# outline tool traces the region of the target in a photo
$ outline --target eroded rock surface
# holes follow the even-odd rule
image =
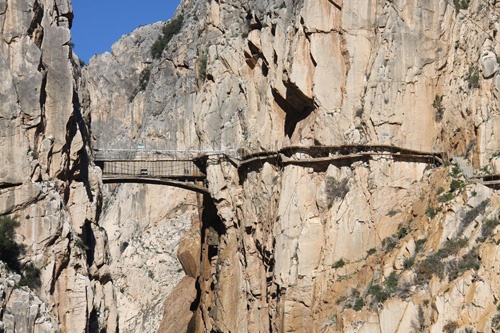
[[[497,1],[367,1],[349,0],[219,1],[183,0],[175,16],[183,15],[182,27],[156,59],[150,49],[169,22],[139,28],[113,46],[112,52],[93,58],[82,72],[70,48],[71,4],[67,1],[0,2],[1,41],[0,46],[0,152],[5,158],[0,163],[0,215],[17,216],[20,222],[17,240],[27,248],[20,262],[31,262],[41,269],[41,286],[32,300],[30,291],[14,289],[9,277],[1,285],[8,291],[1,318],[4,327],[72,332],[194,331],[232,332],[303,331],[326,332],[439,332],[454,329],[488,332],[499,329],[497,259],[499,192],[462,176],[458,167],[445,164],[455,155],[462,157],[477,173],[498,170],[500,114],[498,57],[500,50]],[[291,155],[286,165],[261,158],[238,170],[230,160],[215,155],[206,159],[206,185],[210,194],[205,196],[172,187],[134,184],[101,186],[101,170],[92,166],[92,148],[148,149],[257,152],[297,145],[386,144],[441,155],[444,165],[437,166],[422,159],[380,153],[344,162],[301,163],[316,157],[302,152]],[[33,312],[48,319],[38,324],[31,320]]]
[[[80,109],[77,83],[80,71],[78,58],[72,53],[70,31],[73,15],[70,0],[21,1],[3,1],[0,5],[0,77],[0,156],[0,214],[15,218],[20,224],[16,231],[16,241],[24,250],[18,259],[21,275],[27,274],[23,267],[32,263],[40,272],[40,286],[32,290],[17,287],[10,276],[2,274],[3,301],[0,319],[6,332],[88,332],[102,329],[115,332],[117,328],[117,314],[112,309],[116,302],[113,289],[108,287],[113,283],[97,271],[91,272],[96,251],[94,239],[106,239],[97,225],[101,199],[99,170],[89,165],[89,138],[88,129]],[[106,256],[108,250],[104,246],[100,255]]]
[[[445,151],[447,159],[455,154],[467,158],[476,172],[481,168],[496,168],[497,137],[499,113],[497,81],[499,43],[495,36],[496,3],[482,4],[473,0],[462,10],[447,2],[397,1],[301,1],[278,2],[183,1],[176,15],[184,14],[183,29],[174,36],[159,59],[148,59],[140,45],[134,53],[142,55],[132,69],[137,78],[146,65],[151,73],[147,84],[124,105],[110,103],[110,114],[126,109],[133,120],[133,141],[114,140],[118,148],[133,148],[139,143],[153,149],[241,149],[247,152],[276,149],[292,145],[388,144],[428,152]],[[469,238],[498,213],[497,194],[485,187],[454,178],[462,187],[451,189],[450,169],[417,161],[381,156],[366,160],[326,166],[279,165],[262,161],[237,171],[233,164],[210,158],[207,168],[207,183],[211,198],[205,198],[200,230],[193,233],[201,236],[201,262],[193,263],[199,247],[182,245],[178,255],[189,277],[197,270],[198,296],[189,326],[196,331],[236,332],[283,331],[402,332],[425,330],[438,332],[453,326],[487,331],[496,324],[496,314],[490,306],[496,300],[488,295],[492,281],[483,287],[468,279],[489,274],[479,253],[489,247],[487,239]],[[461,244],[461,250],[442,260],[446,262],[463,258],[480,258],[482,262],[456,273],[455,264],[446,264],[442,276],[425,274],[427,259],[453,242]],[[87,73],[90,85],[108,76],[100,70],[108,63],[107,54],[91,62]],[[488,198],[489,202],[470,228],[459,226],[469,211]],[[458,283],[469,299],[482,299],[480,307],[452,293]],[[143,27],[119,43],[147,35]],[[452,311],[446,305],[462,302],[471,306]],[[108,116],[96,105],[92,110],[101,120]],[[111,57],[118,59],[129,51],[119,51],[117,44]],[[161,326],[173,325],[167,313]],[[184,279],[172,296],[186,287]],[[95,137],[101,146],[104,134]],[[311,158],[299,154],[291,159]]]

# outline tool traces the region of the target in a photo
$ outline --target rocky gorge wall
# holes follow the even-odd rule
[[[332,165],[325,170],[290,166],[279,168],[264,164],[239,176],[228,166],[209,166],[208,182],[224,227],[216,245],[204,243],[200,278],[200,303],[192,321],[199,330],[223,332],[246,331],[439,332],[464,328],[487,333],[498,325],[497,298],[489,292],[495,290],[496,278],[489,279],[488,262],[494,262],[491,242],[476,236],[486,229],[487,221],[497,221],[499,195],[481,186],[468,185],[452,190],[446,170],[426,170],[424,165],[382,159],[370,162],[341,166]],[[207,41],[209,63],[205,97],[200,107],[207,114],[199,117],[202,135],[210,136],[210,117],[214,114],[222,115],[223,128],[241,128],[239,135],[250,148],[273,147],[274,142],[298,144],[387,143],[429,151],[435,149],[469,157],[474,166],[496,169],[498,118],[498,59],[498,39],[495,26],[498,4],[471,1],[462,11],[449,2],[395,1],[300,1],[258,6],[250,5],[239,13],[240,22],[235,23],[235,9],[227,3],[211,2],[207,10],[208,30],[224,31],[224,42]],[[239,106],[243,108],[246,122],[235,116],[241,125],[232,127],[229,113]],[[432,261],[446,264],[441,274],[436,263],[435,275],[425,273]],[[333,180],[347,180],[347,191],[339,191]],[[473,266],[461,266],[467,256],[476,259]],[[425,255],[415,250],[418,242],[424,245]],[[249,28],[248,34],[236,30],[235,25]],[[236,86],[240,89],[236,97],[231,88]],[[460,275],[449,267],[461,267]]]
[[[396,332],[491,331],[499,328],[497,258],[498,192],[466,179],[455,165],[434,167],[426,163],[380,156],[349,163],[298,166],[264,162],[237,169],[228,161],[210,158],[206,170],[209,195],[202,196],[172,187],[131,184],[101,186],[100,170],[92,165],[93,148],[135,148],[139,143],[150,149],[203,150],[235,149],[252,152],[296,145],[386,144],[465,157],[475,169],[498,173],[499,69],[498,1],[401,1],[359,0],[211,1],[182,0],[175,17],[183,16],[182,26],[156,58],[150,50],[170,22],[141,27],[117,42],[110,53],[94,57],[82,70],[70,47],[71,4],[63,1],[7,1],[0,5],[2,25],[2,136],[0,148],[5,158],[0,172],[2,215],[18,216],[17,240],[27,247],[22,263],[33,262],[41,271],[41,286],[32,299],[33,291],[13,287],[19,275],[4,275],[1,319],[7,332],[21,326],[49,332],[117,331],[212,332]],[[13,314],[20,307],[33,309],[35,321],[27,321]],[[297,153],[292,159],[310,158]]]
[[[0,69],[1,82],[0,94],[2,102],[0,108],[0,215],[14,218],[20,225],[16,229],[15,241],[22,250],[17,259],[21,268],[18,272],[11,272],[12,267],[1,267],[0,324],[4,332],[82,332],[102,329],[115,332],[117,328],[114,291],[107,270],[107,238],[97,225],[101,202],[99,170],[89,165],[89,131],[78,98],[79,59],[72,53],[70,31],[73,15],[70,1],[38,1],[11,0],[0,2]],[[26,279],[31,263],[39,273],[39,281],[29,288],[19,286],[21,276]]]

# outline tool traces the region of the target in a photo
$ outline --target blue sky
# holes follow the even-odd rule
[[[161,21],[165,21],[171,18],[181,0],[103,0],[72,0],[74,16],[72,30],[72,41],[75,45],[74,50],[79,57],[87,63],[94,54],[100,54],[111,50],[112,44],[119,40],[122,35],[130,33],[139,26]]]

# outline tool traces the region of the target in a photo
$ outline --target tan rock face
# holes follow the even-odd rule
[[[467,153],[476,166],[488,164],[498,142],[489,138],[495,137],[498,104],[492,96],[495,88],[491,77],[496,69],[485,52],[483,64],[477,64],[486,36],[478,37],[468,20],[458,20],[451,5],[444,3],[429,4],[418,1],[391,3],[376,1],[369,2],[304,1],[296,5],[257,7],[248,12],[219,4],[206,5],[207,42],[198,39],[208,52],[207,79],[197,98],[197,131],[205,148],[244,147],[253,150],[291,144],[384,143],[426,151],[444,149],[459,154]],[[281,168],[265,164],[239,174],[239,184],[234,183],[235,174],[230,167],[211,167],[207,170],[209,187],[224,228],[215,236],[206,236],[203,242],[199,281],[202,296],[199,308],[205,330],[233,331],[238,329],[252,331],[282,331],[321,331],[326,329],[345,331],[411,331],[419,320],[436,332],[454,320],[461,327],[474,326],[492,319],[489,311],[479,311],[473,322],[460,321],[456,315],[446,316],[447,308],[432,314],[430,304],[439,304],[439,291],[424,296],[419,286],[412,291],[413,300],[394,297],[379,309],[368,290],[369,282],[383,284],[393,272],[399,276],[404,273],[414,284],[415,271],[408,270],[409,261],[419,250],[418,240],[430,237],[434,252],[458,233],[457,215],[447,210],[430,226],[425,213],[431,203],[418,203],[420,196],[429,197],[427,164],[379,158],[346,166],[331,166],[322,170],[291,166]],[[364,311],[344,310],[347,304],[337,300],[342,297],[350,298],[353,307],[356,299],[349,294],[351,289],[359,289]],[[328,196],[333,180],[347,180],[345,193]],[[478,10],[478,3],[471,2],[467,16],[492,20]],[[248,35],[233,28],[234,21],[248,22]],[[397,237],[407,222],[409,229],[421,232]],[[476,81],[473,71],[490,70]],[[459,196],[454,203],[458,206],[470,204]],[[390,249],[391,236],[398,239],[396,248]],[[218,37],[217,30],[225,31],[224,37]],[[369,259],[374,250],[376,259]],[[492,108],[487,112],[484,102]],[[264,315],[270,322],[260,320]]]
[[[190,327],[190,322],[195,322],[192,320],[193,314],[190,310],[191,305],[195,300],[196,297],[195,280],[189,276],[185,276],[178,284],[175,290],[169,295],[165,301],[164,311],[165,311],[162,322],[158,330],[159,333],[170,333],[178,332],[179,328],[184,327]]]
[[[34,291],[13,288],[11,281],[2,280],[0,287],[4,289],[0,323],[7,332],[81,332],[117,327],[117,316],[103,311],[116,303],[114,295],[105,289],[109,281],[99,272],[89,273],[95,257],[107,257],[107,247],[96,248],[96,239],[103,237],[96,225],[100,202],[100,180],[94,168],[88,165],[88,130],[78,107],[79,102],[74,94],[79,73],[78,60],[70,48],[70,28],[73,15],[70,0],[46,1],[5,1],[0,4],[0,100],[0,214],[16,218],[21,224],[16,230],[16,240],[25,250],[19,258],[21,266],[29,262],[40,269],[41,287]],[[107,258],[100,262],[100,266],[107,262]],[[97,321],[96,312],[102,312]]]
[[[350,163],[321,166],[285,166],[262,162],[237,171],[232,164],[211,159],[206,171],[210,196],[202,200],[170,190],[158,191],[147,187],[120,187],[103,218],[113,262],[109,267],[113,278],[124,291],[117,302],[121,328],[152,328],[160,322],[158,317],[148,322],[137,319],[149,309],[161,313],[158,299],[144,295],[144,286],[163,296],[167,288],[144,272],[159,264],[144,243],[158,250],[171,216],[184,221],[173,240],[190,229],[177,252],[187,276],[196,277],[197,293],[194,316],[187,309],[163,320],[162,330],[187,329],[186,322],[196,331],[247,332],[287,331],[394,332],[424,331],[439,332],[454,325],[488,332],[494,326],[497,279],[489,271],[496,267],[493,241],[478,237],[486,220],[497,215],[497,194],[480,185],[468,184],[462,188],[463,178],[450,179],[451,168],[434,169],[425,162],[380,155]],[[231,1],[183,1],[185,19],[182,32],[174,37],[159,59],[149,59],[149,48],[162,26],[140,28],[114,46],[113,53],[94,58],[84,73],[88,98],[84,114],[92,114],[97,148],[133,148],[140,143],[154,149],[240,149],[247,151],[273,150],[290,145],[390,144],[429,152],[440,150],[468,158],[476,169],[487,166],[498,169],[495,154],[499,149],[498,65],[492,54],[498,55],[497,29],[495,9],[476,0],[458,14],[451,2],[316,0],[244,3]],[[178,214],[178,199],[196,207],[203,201],[202,221],[192,227],[194,208]],[[426,267],[443,251],[457,251],[434,262],[433,269],[443,262],[442,276]],[[492,201],[467,225],[460,224],[481,204],[487,197]],[[140,73],[147,68],[151,74],[143,90],[138,92]],[[186,278],[171,294],[178,295],[193,286]],[[460,266],[459,261],[471,259],[470,266]],[[179,327],[168,326],[179,317]],[[125,58],[134,60],[122,67]]]
[[[157,331],[162,318],[165,298],[185,275],[197,275],[199,264],[193,260],[199,261],[199,246],[196,258],[196,247],[191,254],[186,253],[192,266],[186,265],[184,271],[176,256],[182,257],[181,252],[177,253],[177,248],[184,234],[188,234],[192,224],[198,225],[198,212],[196,194],[192,192],[155,185],[125,184],[105,194],[105,209],[101,215],[100,224],[107,235],[106,242],[101,246],[107,250],[107,257],[99,260],[107,265],[107,273],[113,282],[120,332]],[[195,239],[200,237],[199,232],[192,231],[191,237]],[[188,251],[198,243],[194,242],[184,250]],[[97,257],[95,266],[100,270]],[[107,184],[104,191],[109,189]]]

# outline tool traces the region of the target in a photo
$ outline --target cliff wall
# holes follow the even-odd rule
[[[99,170],[89,165],[89,131],[78,98],[79,59],[72,53],[70,30],[73,16],[71,2],[62,0],[32,1],[8,1],[0,2],[0,77],[0,94],[2,102],[0,108],[0,215],[14,218],[20,225],[15,229],[16,235],[15,241],[21,249],[16,270],[26,279],[31,263],[40,273],[40,280],[29,288],[18,286],[21,276],[2,267],[0,324],[5,332],[75,332],[96,331],[101,328],[115,332],[117,328],[114,291],[107,270],[107,238],[97,225],[101,202]]]
[[[0,2],[1,38],[1,88],[0,149],[3,156],[0,180],[0,214],[15,217],[20,223],[15,240],[26,249],[19,259],[22,267],[32,263],[41,270],[41,286],[32,290],[14,287],[21,276],[15,272],[2,274],[2,323],[7,331],[83,332],[87,331],[234,332],[394,332],[493,331],[499,327],[497,260],[499,192],[469,179],[448,158],[459,156],[477,172],[499,174],[500,86],[498,20],[500,5],[497,1],[382,1],[376,0],[182,1],[175,16],[182,26],[154,57],[150,50],[173,26],[173,21],[142,27],[118,41],[110,53],[94,57],[82,70],[70,47],[71,4],[63,1],[16,1]],[[93,166],[93,150],[107,148],[193,150],[238,150],[241,154],[301,145],[383,144],[429,152],[446,152],[443,166],[386,154],[345,162],[303,164],[300,160],[315,158],[307,153],[289,154],[294,163],[255,162],[239,169],[224,159],[210,157],[206,166],[208,196],[159,185],[102,185],[100,169]]]
[[[183,1],[175,16],[183,16],[182,27],[156,59],[148,52],[161,25],[139,29],[115,45],[113,54],[94,58],[86,71],[93,90],[110,91],[89,100],[98,146],[112,143],[114,148],[132,148],[139,143],[153,149],[182,149],[260,151],[296,145],[386,144],[430,152],[445,152],[447,157],[464,156],[474,169],[498,173],[499,77],[498,2],[349,1],[333,0],[308,1]],[[244,331],[440,332],[453,327],[488,332],[497,325],[495,280],[490,269],[495,260],[493,237],[498,213],[498,193],[464,178],[454,166],[433,167],[426,163],[383,156],[367,160],[326,165],[284,166],[262,161],[236,171],[232,164],[214,160],[207,166],[207,182],[211,197],[203,199],[204,213],[192,229],[201,237],[201,260],[194,264],[185,257],[197,258],[200,247],[181,244],[179,257],[188,275],[166,300],[161,332],[175,332],[181,325],[195,331],[237,332]],[[119,119],[134,119],[115,135],[98,129]],[[433,259],[442,264],[431,273],[427,268]],[[102,70],[116,62],[111,75]],[[298,154],[291,159],[312,158]],[[132,66],[124,61],[119,59],[134,59]],[[112,86],[105,82],[115,76]]]

